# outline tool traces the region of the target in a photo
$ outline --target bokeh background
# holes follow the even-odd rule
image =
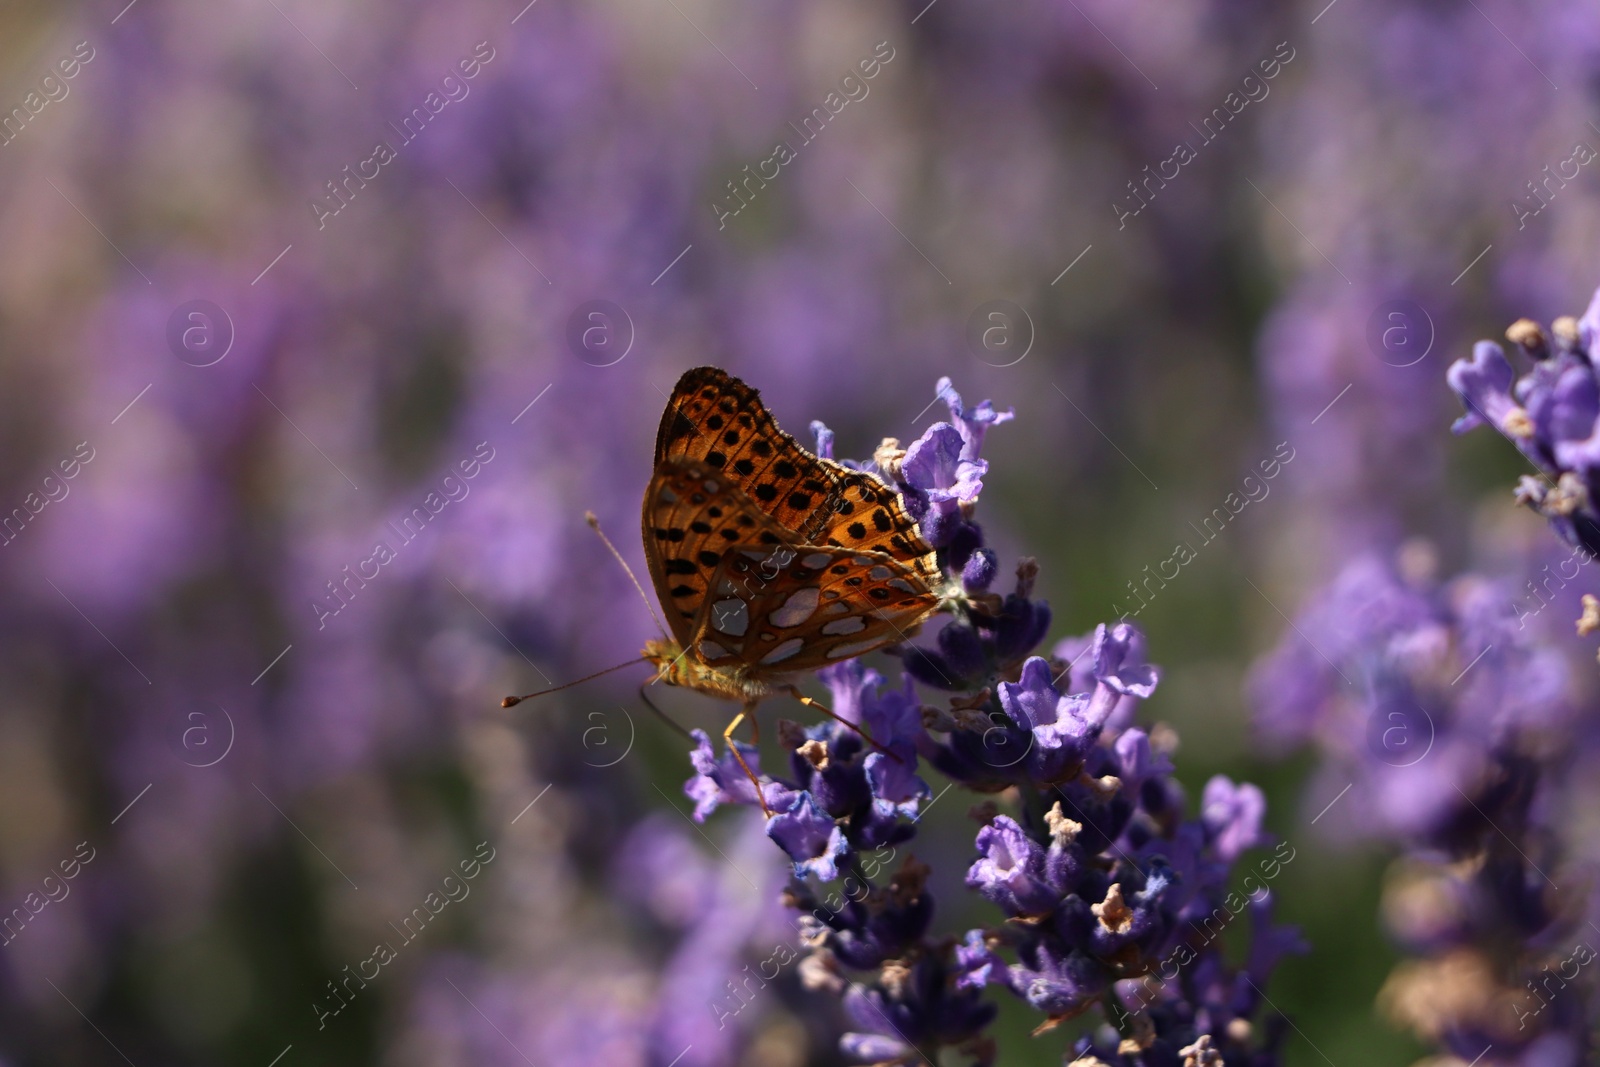
[[[660,407],[682,369],[712,361],[751,381],[791,431],[824,418],[847,456],[922,432],[939,375],[1018,414],[991,436],[983,521],[1003,556],[1036,555],[1061,636],[1135,609],[1129,592],[1264,459],[1292,450],[1278,477],[1137,614],[1167,677],[1148,710],[1180,733],[1179,775],[1192,791],[1218,771],[1265,785],[1271,829],[1297,846],[1278,899],[1313,944],[1266,992],[1296,1023],[1289,1063],[1409,1063],[1423,1052],[1374,1008],[1392,961],[1377,903],[1388,854],[1352,844],[1307,784],[1309,757],[1260,748],[1241,682],[1309,593],[1352,557],[1426,537],[1445,573],[1470,565],[1517,577],[1555,552],[1539,521],[1509,505],[1517,459],[1494,439],[1452,441],[1446,363],[1517,317],[1580,313],[1600,275],[1595,147],[1600,147],[1600,18],[1576,0],[1312,0],[1052,0],[742,4],[719,0],[11,1],[0,13],[0,515],[0,912],[19,907],[64,860],[94,858],[0,948],[0,1061],[9,1064],[669,1064],[831,1065],[840,1021],[789,974],[694,1049],[674,1048],[676,1028],[791,934],[775,904],[783,860],[744,812],[687,821],[685,745],[639,704],[640,666],[507,713],[497,700],[627,660],[652,631],[648,614],[582,518],[592,509],[637,567],[636,518]],[[919,840],[952,933],[989,918],[958,887],[972,833],[955,792],[932,809]],[[1002,1063],[1058,1063],[1065,1043],[1005,1004]],[[489,855],[463,896],[406,941],[397,926],[463,862]],[[386,939],[404,945],[337,1015],[329,989]],[[719,728],[726,710],[688,693],[661,698],[682,723]],[[796,148],[776,177],[733,191],[783,140]]]

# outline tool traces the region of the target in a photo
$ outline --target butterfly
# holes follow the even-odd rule
[[[656,438],[654,468],[642,505],[642,536],[648,569],[670,633],[645,643],[642,658],[656,667],[656,681],[742,704],[723,734],[726,741],[747,717],[756,737],[755,707],[780,692],[837,719],[829,709],[800,692],[791,678],[904,640],[942,606],[946,583],[936,557],[892,486],[869,474],[817,456],[779,428],[755,389],[718,368],[693,368],[680,378],[664,412]],[[767,809],[758,780],[734,745],[731,750]]]

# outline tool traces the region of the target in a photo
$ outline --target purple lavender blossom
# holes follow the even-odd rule
[[[806,988],[840,997],[852,1027],[839,1046],[853,1062],[932,1063],[945,1048],[991,1065],[999,1053],[983,1032],[995,1010],[981,998],[990,985],[1008,990],[1044,1017],[1043,1030],[1099,1006],[1141,1063],[1222,1062],[1223,1056],[1275,1063],[1283,1027],[1263,1007],[1259,986],[1283,954],[1301,949],[1296,934],[1271,923],[1268,892],[1248,899],[1228,890],[1229,875],[1244,853],[1272,843],[1261,827],[1266,804],[1259,789],[1218,776],[1205,787],[1199,818],[1187,818],[1169,758],[1135,723],[1139,706],[1157,687],[1161,671],[1146,661],[1144,635],[1128,622],[1106,626],[1057,646],[1072,662],[1030,655],[1049,627],[1049,608],[1031,596],[1037,565],[1024,560],[1015,592],[1003,599],[986,591],[996,563],[971,515],[984,469],[977,453],[987,428],[1011,417],[986,402],[968,411],[945,379],[940,381],[954,424],[937,424],[903,453],[887,441],[872,465],[888,472],[929,533],[954,590],[936,648],[903,648],[899,687],[854,660],[821,671],[838,718],[809,727],[781,721],[778,733],[791,758],[787,779],[764,778],[761,791],[774,811],[766,831],[790,858],[795,876],[785,898],[800,914]],[[953,940],[933,938],[926,866],[907,858],[884,885],[877,875],[910,836],[930,789],[916,771],[919,758],[969,790],[1006,796],[1016,815],[987,807],[965,882],[1008,920]],[[702,819],[721,803],[755,804],[756,793],[730,756],[717,760],[704,733],[696,733],[695,776],[684,786]],[[1227,965],[1217,936],[1247,911],[1252,933],[1246,966]],[[955,694],[947,708],[921,707],[912,680]],[[813,423],[820,449],[832,444],[826,427]],[[854,727],[866,730],[886,751],[872,751]],[[1086,1038],[1073,1048],[1080,1058],[1096,1049]],[[753,746],[738,749],[755,769]]]
[[[1507,336],[1531,367],[1518,379],[1501,345],[1480,340],[1469,359],[1458,359],[1448,370],[1449,383],[1467,410],[1452,428],[1457,434],[1487,424],[1508,438],[1539,470],[1541,477],[1523,476],[1516,491],[1516,500],[1545,517],[1561,540],[1592,557],[1600,552],[1600,513],[1593,496],[1600,487],[1600,383],[1596,380],[1595,361],[1600,355],[1600,290],[1581,319],[1558,318],[1548,330],[1529,319],[1518,320],[1507,331]]]
[[[1441,587],[1422,579],[1409,583],[1376,556],[1354,560],[1297,620],[1298,631],[1254,667],[1249,684],[1264,733],[1286,747],[1317,739],[1329,761],[1328,779],[1355,780],[1347,800],[1327,815],[1329,826],[1363,834],[1433,841],[1472,817],[1472,802],[1493,787],[1495,753],[1514,749],[1525,737],[1562,731],[1575,712],[1563,699],[1569,672],[1563,657],[1536,644],[1518,624],[1510,585],[1468,576]]]
[[[364,934],[371,910],[346,907],[347,886],[262,798],[265,793],[372,897],[402,909],[453,848],[446,827],[481,818],[516,864],[514,901],[482,914],[482,945],[416,947],[372,995],[371,1026],[345,1029],[345,1059],[635,1064],[676,1060],[674,1013],[703,1012],[706,980],[728,957],[747,912],[720,890],[698,899],[686,875],[710,876],[678,847],[640,861],[681,870],[660,896],[619,902],[686,934],[668,947],[670,984],[655,980],[652,951],[599,902],[568,849],[588,859],[668,834],[656,822],[623,839],[634,798],[621,771],[589,776],[540,722],[538,743],[482,710],[483,695],[535,670],[566,679],[633,654],[646,613],[577,516],[593,507],[615,535],[636,512],[661,365],[634,357],[609,375],[567,349],[560,328],[579,301],[611,296],[664,343],[649,358],[701,344],[745,356],[798,407],[824,395],[862,405],[949,355],[950,323],[922,288],[900,226],[966,287],[945,237],[923,237],[918,197],[862,177],[859,152],[832,147],[915,134],[916,92],[943,118],[927,158],[993,245],[962,249],[969,278],[991,265],[1049,277],[1077,222],[1056,211],[1064,173],[1159,143],[1250,62],[1233,42],[1239,13],[1215,3],[1151,22],[1149,3],[1024,4],[999,19],[941,5],[891,33],[900,55],[873,91],[724,234],[703,201],[743,158],[817,103],[813,59],[788,45],[860,32],[829,13],[745,9],[689,43],[593,7],[365,3],[338,10],[212,11],[200,22],[164,5],[120,5],[81,23],[99,56],[4,154],[26,194],[5,209],[14,252],[3,320],[15,404],[7,473],[17,507],[57,448],[89,436],[97,459],[12,547],[7,676],[22,679],[6,736],[14,767],[66,759],[59,772],[19,778],[46,819],[7,846],[7,877],[26,880],[48,831],[111,835],[94,878],[28,934],[8,997],[6,1056],[47,1060],[63,1046],[62,1004],[35,979],[47,974],[134,1059],[217,1059],[243,1035],[278,1030],[276,996],[240,994],[266,961],[227,949],[199,997],[182,996],[161,953],[188,945],[138,931],[206,929],[209,944],[341,945]],[[977,656],[948,675],[1010,681],[1049,628],[1047,608],[1018,585],[966,515],[945,544]],[[818,736],[840,765],[793,775],[820,811],[843,810],[864,843],[926,808],[925,766],[845,744]],[[345,578],[460,458],[487,439],[500,457],[375,580]],[[225,361],[204,369],[173,360],[164,335],[167,314],[194,295],[213,298],[232,315],[238,338]],[[985,474],[970,438],[1001,419],[952,402],[964,455],[923,479],[939,523],[969,507]],[[981,1028],[979,995],[944,999],[936,967],[874,1002],[934,1017],[919,1048]],[[218,770],[174,764],[166,733],[214,698],[238,719],[240,744]],[[893,751],[921,746],[919,699],[898,679],[877,696]],[[1112,145],[1056,129],[1060,101],[1104,100],[1118,100]],[[272,891],[266,938],[239,932],[225,889],[239,883]],[[753,800],[709,749],[696,807]],[[298,952],[271,986],[284,994],[322,979],[320,953]],[[416,781],[450,780],[449,817],[418,817]],[[731,1027],[678,1062],[733,1062],[741,1052]],[[43,46],[66,26],[47,4],[15,34]],[[378,137],[400,150],[376,177],[355,177]],[[117,974],[164,975],[143,1001],[122,996]],[[313,611],[332,581],[350,600],[323,629]],[[596,410],[615,414],[615,446],[592,450]],[[481,38],[482,74],[463,80],[457,63]],[[873,199],[839,211],[846,175]],[[1208,187],[1192,172],[1161,206]],[[148,785],[150,793],[110,830],[105,820]],[[578,693],[548,721],[583,720]],[[1131,760],[1162,763],[1126,731]],[[39,740],[35,707],[61,708]]]
[[[1262,726],[1282,744],[1316,742],[1322,761],[1311,792],[1326,834],[1383,841],[1406,850],[1386,895],[1392,933],[1417,955],[1394,971],[1378,999],[1394,1020],[1467,1061],[1493,1046],[1498,1063],[1579,1063],[1587,1017],[1572,995],[1529,1001],[1517,989],[1553,952],[1581,941],[1584,926],[1564,911],[1577,903],[1556,887],[1571,876],[1561,868],[1571,844],[1557,821],[1576,762],[1561,751],[1580,720],[1569,697],[1567,661],[1519,624],[1509,586],[1469,575],[1442,586],[1414,568],[1408,579],[1375,557],[1357,559],[1303,612],[1294,632],[1254,670],[1251,685]],[[1247,827],[1253,803],[1218,792],[1216,811]]]

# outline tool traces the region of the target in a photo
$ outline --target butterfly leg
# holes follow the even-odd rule
[[[799,689],[791,685],[782,690],[801,703],[812,708],[841,723],[858,734],[871,746],[898,762],[904,762],[899,756],[882,745],[856,724],[838,715],[827,707],[802,693]]]
[[[759,779],[753,772],[733,742],[732,735],[739,724],[747,718],[751,720],[753,741],[756,733],[756,722],[753,712],[756,704],[747,705],[736,715],[723,732],[726,747],[733,755],[753,785],[758,800],[765,816],[770,819],[774,814],[766,803]]]

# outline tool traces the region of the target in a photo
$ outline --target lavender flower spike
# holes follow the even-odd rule
[[[1600,380],[1596,377],[1595,359],[1600,356],[1600,294],[1598,290],[1582,320],[1559,317],[1548,330],[1526,318],[1513,323],[1506,335],[1531,367],[1518,379],[1503,349],[1492,341],[1478,341],[1470,359],[1457,360],[1447,371],[1447,380],[1468,410],[1452,427],[1459,433],[1487,422],[1507,437],[1545,476],[1521,479],[1515,499],[1544,516],[1562,540],[1592,557],[1600,552],[1600,509],[1596,509],[1595,494],[1600,491]]]
[[[820,671],[836,718],[809,726],[781,720],[776,734],[789,755],[788,775],[760,787],[773,812],[765,832],[788,855],[794,877],[785,894],[804,953],[797,970],[804,989],[839,999],[850,1024],[838,1047],[848,1061],[889,1067],[958,1062],[992,1067],[1000,1053],[985,1031],[997,1012],[988,989],[1005,989],[1043,1017],[1039,1034],[1085,1012],[1100,1011],[1104,1022],[1093,1038],[1057,1039],[1063,1063],[1137,1063],[1148,1067],[1232,1063],[1277,1067],[1283,1028],[1259,994],[1278,958],[1300,946],[1295,933],[1273,925],[1263,902],[1228,892],[1232,869],[1246,851],[1267,844],[1261,790],[1217,776],[1206,786],[1199,816],[1186,819],[1165,730],[1158,745],[1134,720],[1162,676],[1146,658],[1143,632],[1123,621],[1058,645],[1077,665],[1032,654],[1050,628],[1050,608],[1033,596],[1038,567],[1030,558],[1018,563],[1013,593],[990,592],[999,564],[973,517],[987,465],[978,455],[986,429],[1013,417],[986,401],[968,410],[945,378],[938,384],[953,421],[934,425],[904,452],[887,440],[871,465],[892,480],[938,555],[950,591],[941,604],[953,618],[938,632],[936,648],[902,646],[899,684],[851,659]],[[919,772],[924,758],[956,784],[997,798],[972,810],[981,823],[964,883],[996,908],[992,924],[935,936],[928,866],[900,852],[935,796]],[[689,792],[700,818],[722,803],[756,804],[757,796],[730,753],[717,760],[705,734],[697,733]],[[1249,912],[1248,951],[1225,954],[1213,938]],[[948,695],[948,708],[922,704],[915,681]],[[816,425],[819,453],[829,451],[827,428]],[[753,745],[736,750],[755,766]]]

